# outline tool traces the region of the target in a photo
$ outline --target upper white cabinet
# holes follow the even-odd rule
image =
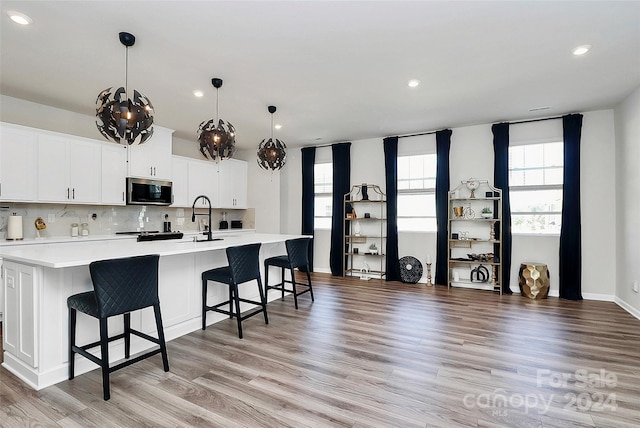
[[[34,201],[37,197],[37,133],[28,128],[2,123],[0,127],[0,201]]]
[[[213,208],[219,207],[217,166],[214,162],[195,160],[189,161],[188,178],[188,196],[189,206],[191,206],[197,197],[201,195],[207,196],[210,200]],[[200,199],[195,207],[208,207],[205,201]]]
[[[101,184],[102,156],[101,145],[81,138],[62,134],[39,133],[38,138],[38,200],[42,202],[87,203],[101,203]]]
[[[172,168],[172,138],[173,130],[157,126],[154,126],[154,133],[151,139],[141,145],[128,146],[128,156],[129,176],[156,179],[171,180]]]
[[[186,207],[190,205],[188,198],[189,197],[188,188],[188,172],[189,160],[183,157],[173,156],[172,159],[172,176],[171,176],[173,196],[173,202],[172,206],[179,207]]]
[[[102,144],[102,161],[101,176],[102,196],[101,200],[102,204],[115,205],[125,205],[126,201],[125,197],[126,185],[126,146],[115,144]]]
[[[247,209],[247,178],[248,166],[246,161],[231,159],[220,161],[219,183],[219,207],[227,209]]]

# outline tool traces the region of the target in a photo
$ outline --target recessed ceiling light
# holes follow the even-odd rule
[[[194,90],[193,92],[194,96],[200,98],[201,96],[202,98],[204,94],[203,91],[199,90]]]
[[[420,82],[420,80],[414,79],[408,81],[408,86],[413,88],[419,86]]]
[[[590,50],[591,46],[592,45],[582,45],[577,47],[573,50],[573,54],[577,56],[583,55],[587,53]]]
[[[8,11],[7,14],[10,18],[13,21],[21,25],[28,25],[34,22],[33,21],[29,16],[28,16],[22,13],[15,11]]]
[[[273,127],[278,130],[282,128],[282,125],[281,124],[277,124]]]

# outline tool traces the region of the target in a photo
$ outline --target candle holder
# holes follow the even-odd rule
[[[431,267],[432,263],[428,262],[427,264],[426,262],[427,268],[427,282],[426,286],[429,287],[433,286],[432,279],[431,271]]]

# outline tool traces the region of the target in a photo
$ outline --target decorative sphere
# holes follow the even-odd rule
[[[114,92],[112,87],[104,90],[99,94],[96,103],[96,125],[101,134],[106,138],[120,144],[144,144],[153,134],[153,106],[147,97],[134,90],[134,100],[127,99],[124,87],[120,87]]]
[[[257,161],[259,166],[264,169],[273,171],[282,169],[286,162],[286,146],[282,140],[270,138],[264,140],[259,144],[257,152]]]

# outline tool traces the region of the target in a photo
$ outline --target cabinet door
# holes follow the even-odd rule
[[[172,157],[172,174],[171,174],[173,197],[173,202],[172,206],[179,207],[186,207],[190,206],[192,201],[189,201],[188,178],[189,177],[188,172],[189,161],[187,159],[178,157]]]
[[[102,151],[101,186],[101,201],[103,204],[116,205],[125,205],[126,173],[126,147],[121,145],[112,145],[102,144]]]
[[[188,182],[189,196],[188,199],[190,206],[198,195],[204,195],[210,198],[213,207],[219,207],[218,190],[218,176],[216,164],[212,162],[200,161],[190,161],[188,171]],[[207,205],[203,200],[199,200],[196,207],[206,207]]]
[[[37,136],[35,132],[16,128],[5,124],[0,127],[0,200],[7,201],[34,201],[37,196]]]
[[[173,131],[169,129],[156,126],[154,126],[154,135],[148,141],[141,145],[128,146],[129,171],[129,175],[133,177],[138,177],[167,180],[171,180],[171,169],[172,135]]]
[[[234,209],[244,209],[247,205],[247,162],[233,159],[220,162],[219,189],[219,205],[221,208]]]
[[[32,367],[38,367],[37,348],[37,320],[35,286],[35,268],[4,261],[3,268],[4,287],[6,291],[5,300],[5,318],[3,324],[4,331],[3,338],[3,346],[5,351],[10,353]]]
[[[64,138],[57,136],[45,134],[39,134],[38,139],[38,200],[44,202],[62,202],[66,203],[70,201],[72,196],[68,176],[68,165],[67,142]]]
[[[71,190],[70,201],[76,203],[99,203],[101,199],[101,170],[102,166],[101,157],[101,144],[90,142],[78,141],[71,139],[68,143],[67,147],[68,159],[69,183]]]

